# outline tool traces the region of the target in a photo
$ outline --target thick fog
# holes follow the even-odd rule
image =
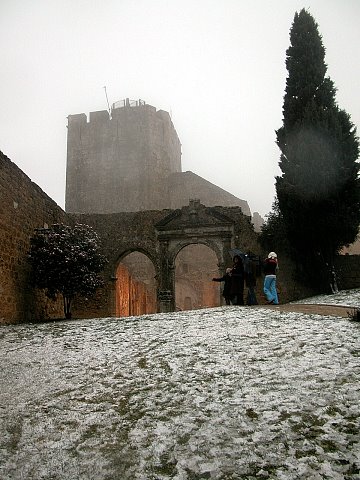
[[[65,187],[67,115],[107,109],[106,86],[110,104],[123,98],[142,99],[155,107],[169,111],[182,144],[182,165],[184,171],[191,170],[249,203],[251,211],[258,211],[263,216],[270,211],[275,192],[273,179],[279,172],[279,150],[275,143],[275,130],[281,126],[283,98],[286,78],[285,57],[289,42],[289,33],[295,12],[305,7],[317,20],[326,50],[328,72],[338,89],[337,98],[339,105],[347,111],[356,125],[360,125],[360,100],[357,90],[359,83],[360,32],[359,28],[360,4],[359,0],[309,0],[305,3],[297,0],[277,0],[273,2],[251,2],[240,0],[172,0],[116,0],[98,1],[76,0],[48,1],[2,0],[0,4],[0,59],[2,70],[2,87],[0,93],[0,149],[63,208]]]

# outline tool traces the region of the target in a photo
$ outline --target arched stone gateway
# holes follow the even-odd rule
[[[146,211],[130,213],[102,214],[70,214],[74,222],[90,224],[101,238],[104,252],[109,261],[104,273],[106,285],[94,298],[86,301],[79,300],[74,306],[74,316],[82,317],[97,316],[120,316],[119,305],[119,290],[121,282],[119,278],[119,266],[124,258],[133,252],[140,252],[148,258],[153,268],[153,277],[156,288],[156,312],[170,312],[176,310],[175,293],[175,263],[179,252],[190,245],[205,245],[214,253],[217,268],[220,275],[231,263],[230,250],[235,247],[245,251],[249,250],[258,255],[262,253],[249,217],[242,214],[240,207],[206,207],[197,200],[191,200],[189,205],[176,210]],[[133,314],[149,313],[135,305]],[[134,282],[132,288],[136,290]],[[145,283],[143,278],[140,282]]]
[[[185,247],[194,244],[203,244],[207,246],[216,254],[218,269],[223,272],[225,266],[225,262],[230,263],[229,251],[232,247],[232,240],[234,236],[234,221],[212,208],[207,208],[201,204],[196,200],[191,200],[189,206],[173,212],[161,221],[157,223],[156,227],[161,255],[160,272],[159,295],[160,311],[174,311],[176,307],[175,302],[175,260],[180,251]]]

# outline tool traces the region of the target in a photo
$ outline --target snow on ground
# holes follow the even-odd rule
[[[230,306],[211,309],[119,319],[102,319],[0,327],[0,479],[110,480],[279,479],[283,480],[312,479],[359,479],[360,456],[359,439],[360,323],[337,317],[280,312],[267,309]],[[359,305],[359,291],[350,291],[330,298],[345,305]],[[329,303],[327,298],[317,298],[319,303]]]
[[[360,289],[353,290],[344,290],[340,291],[336,294],[322,295],[311,297],[292,303],[309,304],[315,304],[336,305],[343,306],[356,307],[360,308]]]

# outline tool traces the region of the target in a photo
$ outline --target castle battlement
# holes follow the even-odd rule
[[[109,121],[110,119],[109,112],[105,110],[101,111],[90,112],[90,119],[89,123],[105,123]]]
[[[68,117],[68,127],[85,127],[90,124],[95,125],[105,124],[105,123],[122,119],[127,120],[129,115],[144,118],[151,116],[169,123],[173,126],[169,113],[163,110],[157,110],[156,107],[150,105],[141,100],[133,100],[125,99],[112,104],[111,112],[107,111],[108,110],[94,111],[89,113],[89,120],[85,113],[69,115]]]

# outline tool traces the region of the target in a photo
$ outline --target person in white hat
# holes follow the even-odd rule
[[[264,272],[265,274],[263,290],[265,295],[267,299],[268,304],[275,304],[275,305],[279,304],[277,291],[276,286],[276,273],[278,269],[278,263],[277,254],[274,252],[270,252],[265,260],[264,265]]]

